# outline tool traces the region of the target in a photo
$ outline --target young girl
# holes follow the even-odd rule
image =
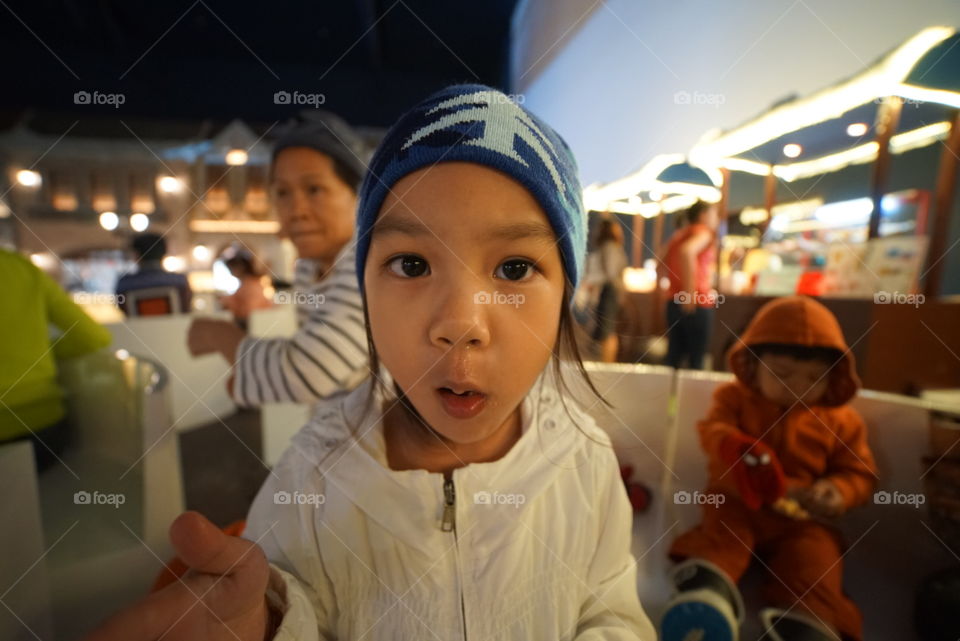
[[[225,536],[196,514],[183,515],[170,530],[173,544],[195,574],[109,621],[94,638],[238,639],[624,639],[654,641],[656,635],[637,598],[635,561],[630,552],[631,512],[609,439],[585,412],[561,399],[560,355],[575,349],[568,303],[583,268],[585,219],[573,157],[559,135],[503,94],[484,86],[456,86],[437,93],[400,119],[377,150],[361,192],[357,225],[357,271],[364,299],[373,377],[345,397],[326,402],[297,436],[254,501],[243,540]]]

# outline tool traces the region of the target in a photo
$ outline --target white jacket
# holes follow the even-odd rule
[[[496,462],[470,464],[454,471],[445,497],[444,475],[423,470],[393,471],[387,467],[380,409],[383,396],[376,390],[371,412],[366,411],[370,380],[351,393],[323,404],[296,436],[252,504],[244,537],[259,543],[271,563],[273,596],[285,615],[275,640],[444,640],[656,640],[655,633],[638,600],[635,562],[630,550],[632,513],[608,437],[581,409],[566,401],[577,425],[570,420],[555,389],[541,378],[521,404],[523,435],[505,456]]]

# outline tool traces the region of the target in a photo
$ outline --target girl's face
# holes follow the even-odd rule
[[[335,172],[332,158],[313,149],[302,147],[290,147],[279,153],[274,163],[272,189],[274,202],[284,236],[289,237],[297,249],[299,257],[320,260],[331,261],[351,238],[353,232],[356,201],[356,194]]]
[[[434,431],[454,444],[477,444],[518,421],[520,402],[548,362],[557,339],[565,277],[555,234],[538,202],[520,184],[494,170],[470,163],[448,162],[419,170],[398,181],[385,201],[373,229],[364,280],[371,333],[379,357],[420,414]]]

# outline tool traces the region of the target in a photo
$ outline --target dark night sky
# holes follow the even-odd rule
[[[235,117],[267,123],[286,118],[304,106],[276,105],[273,98],[276,91],[323,94],[324,107],[359,125],[384,126],[428,92],[451,82],[482,82],[505,88],[511,12],[517,0],[452,1],[448,0],[347,0],[312,2],[285,0],[267,3],[222,2],[195,0],[141,3],[116,0],[12,2],[0,8],[0,52],[7,63],[0,106],[7,124],[28,108],[36,114],[31,126],[40,127],[66,118],[96,120],[155,118],[177,121],[228,121]],[[123,106],[74,104],[75,91],[124,94]]]

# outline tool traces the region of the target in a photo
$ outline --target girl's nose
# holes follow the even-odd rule
[[[437,309],[429,332],[431,343],[445,349],[456,347],[482,347],[489,344],[490,336],[485,305],[482,297],[478,297],[466,288],[454,288],[446,296],[439,299],[441,303]]]

